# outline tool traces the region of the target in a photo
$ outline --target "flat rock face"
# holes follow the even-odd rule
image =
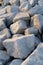
[[[13,60],[10,65],[21,65],[22,61],[23,60],[17,59],[19,60],[15,59],[17,60]]]
[[[14,34],[19,33],[17,34],[22,33],[23,33],[23,32],[27,27],[26,22],[22,20],[19,20],[17,21],[10,26],[10,27],[12,34]]]
[[[28,36],[24,36],[20,37],[17,39],[16,39],[15,43],[14,41],[12,42],[8,40],[5,40],[3,43],[3,44],[7,50],[7,53],[11,55],[9,56],[14,56],[16,58],[25,58],[29,55],[27,54],[31,54],[29,53],[34,49],[35,39],[34,35],[30,35]],[[31,39],[31,40],[30,41],[30,39]]]
[[[35,51],[24,61],[21,65],[36,65],[34,64],[39,65],[43,65],[43,43],[41,44],[39,44],[39,45]]]

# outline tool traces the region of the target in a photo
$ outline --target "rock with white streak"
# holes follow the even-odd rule
[[[20,0],[20,5],[25,2],[28,0]]]
[[[17,21],[10,26],[10,31],[11,29],[12,34],[18,34],[16,33],[20,34],[18,33],[23,33],[24,31],[27,27],[26,22],[22,20],[19,20]]]
[[[22,20],[30,20],[30,17],[28,13],[24,12],[21,12],[19,13],[14,17],[13,22],[14,22],[21,19]]]
[[[38,29],[39,29],[40,34],[42,32],[43,24],[43,16],[39,14],[37,14],[32,17],[31,25],[37,28]]]
[[[9,29],[6,28],[1,31],[0,32],[0,41],[4,41],[5,39],[10,38],[11,35],[10,34]]]
[[[43,0],[39,0],[38,3],[40,6],[43,6]]]
[[[20,65],[43,65],[43,43],[40,43],[36,49],[35,51],[34,49],[34,52]]]
[[[32,35],[24,36],[20,37],[14,41],[14,39],[12,40],[8,40],[8,39],[4,41],[3,40],[3,44],[7,50],[7,53],[11,56],[16,57],[14,58],[19,58],[23,59],[27,57],[35,47],[34,44],[35,46],[35,37],[32,33]]]
[[[11,65],[21,65],[21,64],[23,61],[19,59],[17,59],[13,60],[10,64]]]

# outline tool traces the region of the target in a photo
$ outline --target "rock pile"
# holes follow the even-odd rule
[[[43,65],[43,0],[0,0],[0,65]]]

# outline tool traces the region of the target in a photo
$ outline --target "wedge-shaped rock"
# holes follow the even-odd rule
[[[38,29],[34,27],[29,27],[31,28],[27,28],[25,31],[25,35],[32,34],[33,34],[37,35],[38,33]]]
[[[20,5],[20,9],[23,11],[28,11],[31,7],[30,3],[27,1],[25,2]]]
[[[7,40],[3,41],[3,44],[7,50],[7,53],[11,56],[16,57],[14,58],[19,58],[23,59],[27,57],[29,53],[30,55],[31,51],[35,48],[35,37],[32,33],[32,35],[24,36],[20,37],[14,41],[14,39],[12,40]]]
[[[36,14],[43,14],[43,6],[35,5],[37,6],[32,7],[28,12],[30,15],[31,16],[35,15]]]
[[[37,14],[33,16],[32,19],[31,25],[37,28],[38,30],[39,28],[40,33],[43,27],[43,16],[39,14],[37,16]]]
[[[38,4],[38,0],[27,0],[30,2],[31,6],[36,6],[34,5]]]
[[[23,32],[27,27],[26,22],[22,20],[19,20],[17,21],[10,26],[10,29],[12,33],[13,34],[19,33],[17,34],[22,33],[23,33]]]
[[[1,31],[0,32],[0,41],[2,41],[10,37],[11,36],[9,31],[10,30],[6,28]]]
[[[0,30],[2,30],[6,28],[6,26],[3,19],[0,19]]]
[[[29,14],[25,12],[21,12],[19,13],[14,17],[13,22],[14,22],[21,19],[22,20],[29,20],[30,18]]]
[[[9,2],[12,6],[12,4],[17,5],[21,4],[20,3],[20,0],[9,0]]]
[[[4,63],[5,62],[9,60],[10,56],[4,51],[0,50],[0,61]]]
[[[21,64],[23,61],[19,59],[16,59],[12,61],[10,65],[21,65]]]
[[[43,65],[43,43],[41,44],[39,44],[39,45],[33,53],[20,65]]]

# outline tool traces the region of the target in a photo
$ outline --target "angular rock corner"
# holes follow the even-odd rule
[[[0,65],[43,65],[43,0],[0,0]]]

